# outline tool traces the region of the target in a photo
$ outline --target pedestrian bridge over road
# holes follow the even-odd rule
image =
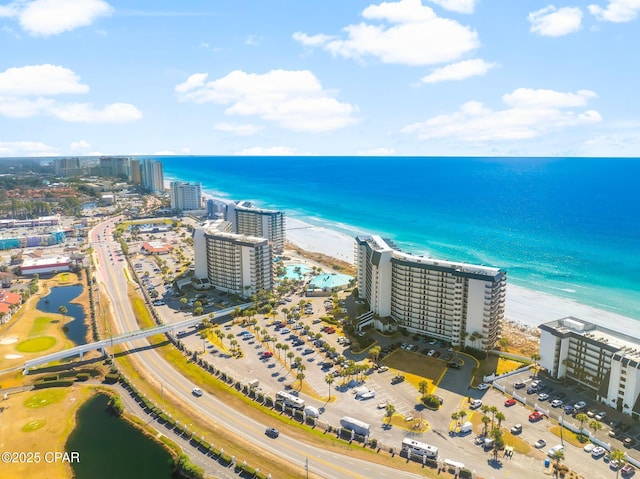
[[[78,355],[81,360],[86,352],[97,350],[106,355],[105,347],[110,347],[114,345],[133,341],[158,334],[162,334],[188,328],[201,323],[207,316],[197,316],[176,323],[166,324],[130,332],[99,341],[86,344],[36,358],[25,362],[23,374],[27,374],[31,368],[54,361]],[[244,310],[252,304],[250,302],[242,305],[231,307],[214,312],[216,318],[225,316],[231,312],[237,307]]]

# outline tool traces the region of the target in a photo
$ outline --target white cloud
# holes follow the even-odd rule
[[[142,118],[142,113],[133,105],[125,103],[116,103],[110,104],[101,109],[96,109],[91,103],[73,103],[56,105],[49,109],[49,113],[62,120],[70,122],[95,123],[123,123],[138,120]]]
[[[627,22],[635,19],[640,13],[640,0],[609,0],[608,5],[604,9],[597,5],[588,5],[589,12],[601,21],[620,22]]]
[[[0,95],[10,95],[14,96],[33,95],[48,95],[82,93],[88,93],[89,87],[79,82],[79,77],[72,71],[66,68],[60,66],[48,64],[9,68],[0,74]]]
[[[56,156],[59,154],[56,148],[41,142],[31,141],[26,141],[4,142],[0,141],[0,157],[23,157]]]
[[[440,5],[442,8],[459,13],[472,14],[475,8],[475,4],[480,0],[429,0],[433,3]]]
[[[549,90],[537,90],[521,88],[503,96],[503,101],[509,108],[497,111],[493,111],[480,102],[473,101],[463,104],[458,112],[436,116],[425,121],[408,125],[402,129],[402,133],[415,134],[421,139],[440,138],[448,137],[470,142],[485,142],[501,140],[522,140],[536,137],[571,126],[588,125],[600,122],[603,117],[595,110],[575,111],[567,108],[585,106],[588,99],[595,97],[593,92],[581,90],[576,93],[568,93]]]
[[[27,118],[39,115],[50,115],[65,121],[94,123],[119,122],[126,122],[141,119],[143,114],[133,105],[126,103],[117,103],[109,104],[101,109],[96,109],[89,103],[70,103],[60,102],[51,97],[62,94],[84,94],[89,92],[89,87],[79,82],[79,76],[72,71],[59,65],[44,64],[10,68],[0,73],[0,114],[12,118]]]
[[[240,136],[249,136],[254,134],[264,129],[264,127],[259,126],[251,124],[222,123],[216,123],[213,128],[216,130],[234,134]]]
[[[262,40],[262,37],[255,35],[252,34],[247,37],[245,41],[245,45],[254,46],[256,46],[260,44]]]
[[[492,68],[496,66],[496,63],[488,63],[481,59],[473,59],[459,62],[442,67],[435,70],[430,74],[422,78],[421,81],[425,83],[434,83],[451,80],[460,80],[475,76],[483,76]]]
[[[155,156],[174,156],[177,154],[173,151],[171,150],[160,150],[153,153],[151,153]]]
[[[366,7],[362,12],[363,18],[374,23],[363,22],[345,27],[346,38],[342,39],[324,34],[310,36],[299,31],[292,37],[305,45],[321,47],[335,55],[357,59],[373,57],[385,63],[412,65],[427,65],[453,61],[465,54],[479,47],[478,34],[470,28],[453,20],[439,17],[430,7],[422,5],[421,0],[401,0],[397,2],[386,2]]]
[[[530,31],[539,35],[555,37],[561,36],[576,32],[580,29],[583,14],[580,8],[576,7],[564,7],[559,9],[552,5],[533,12],[528,15],[529,22],[531,23]]]
[[[81,27],[90,25],[99,17],[111,15],[113,8],[103,0],[35,0],[27,3],[19,2],[14,3],[20,8],[19,17],[20,25],[25,31],[34,36],[45,36],[55,35]]]
[[[300,156],[301,154],[295,148],[283,146],[276,146],[272,147],[255,147],[249,148],[236,152],[236,155],[241,156]]]
[[[394,148],[390,148],[378,147],[380,148],[375,148],[364,150],[358,150],[356,153],[357,156],[392,156],[396,154],[395,150]]]
[[[80,140],[78,141],[72,142],[70,145],[70,149],[73,151],[78,151],[87,150],[93,147],[92,146],[91,144],[84,140]]]
[[[317,78],[309,71],[272,70],[264,74],[255,74],[237,70],[221,78],[206,83],[207,74],[193,74],[183,83],[174,87],[181,100],[202,103],[208,102],[229,105],[224,112],[229,115],[254,116],[275,123],[284,128],[293,130],[314,132],[335,130],[357,122],[353,116],[357,111],[357,107],[337,101],[331,92],[324,90]]]

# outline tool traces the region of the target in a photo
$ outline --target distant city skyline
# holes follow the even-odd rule
[[[589,0],[564,3],[487,0],[368,0],[309,2],[238,0],[176,2],[142,0],[133,4],[119,0],[0,0],[0,156],[206,155],[636,156],[640,156],[640,96],[636,92],[640,79],[637,45],[640,41],[640,2],[636,0]]]

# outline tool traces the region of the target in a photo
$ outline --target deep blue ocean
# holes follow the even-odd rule
[[[506,269],[510,283],[568,298],[640,320],[640,159],[540,158],[289,157],[161,157],[166,178],[201,182],[206,193],[232,200],[249,199],[262,206],[284,210],[289,216],[351,234],[371,233],[392,239],[404,251],[445,259],[495,266]]]

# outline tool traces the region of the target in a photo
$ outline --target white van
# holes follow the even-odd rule
[[[319,416],[319,410],[316,408],[312,406],[307,406],[304,408],[304,412],[306,416],[314,418],[318,418]]]

